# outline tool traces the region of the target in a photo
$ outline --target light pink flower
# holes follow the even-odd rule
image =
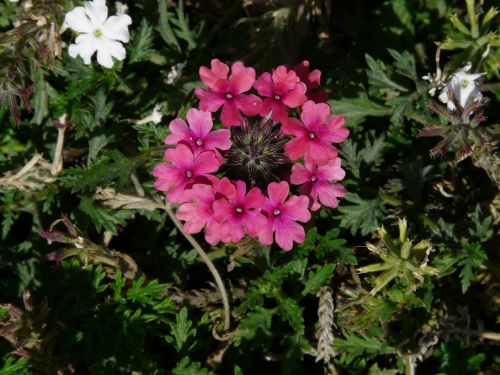
[[[175,216],[180,220],[185,221],[184,226],[184,230],[190,234],[199,233],[206,225],[205,234],[205,238],[208,243],[215,245],[220,241],[220,222],[215,219],[214,215],[213,206],[216,196],[213,185],[208,184],[194,184],[190,190],[186,190],[184,196],[186,200],[178,209]]]
[[[330,115],[330,109],[329,105],[322,103],[317,104],[312,101],[307,101],[303,106],[300,116],[301,120],[290,118],[284,123],[281,129],[283,133],[296,137],[286,143],[284,148],[291,160],[296,160],[303,156],[316,164],[321,165],[336,157],[338,153],[337,149],[331,144],[332,142],[339,143],[346,139],[349,134],[349,130],[343,127],[345,120],[343,116]]]
[[[185,189],[190,187],[197,181],[201,179],[208,179],[209,174],[217,171],[220,165],[220,162],[213,151],[207,151],[200,153],[196,158],[189,147],[183,144],[179,144],[175,149],[171,148],[165,152],[164,159],[172,164],[162,163],[155,166],[152,172],[153,176],[157,178],[154,183],[154,187],[158,190],[167,192],[167,199],[172,203],[182,203]]]
[[[243,118],[240,112],[248,116],[253,116],[259,113],[261,100],[256,95],[250,94],[245,95],[243,94],[251,89],[255,79],[255,70],[249,67],[245,67],[242,62],[235,62],[231,67],[231,74],[228,79],[229,67],[216,58],[211,61],[211,69],[203,66],[198,70],[202,81],[210,89],[204,89],[200,87],[195,89],[195,94],[200,100],[200,109],[205,111],[216,112],[222,105],[221,121],[224,126],[238,126],[243,124]]]
[[[312,100],[317,103],[323,103],[327,101],[328,97],[325,91],[311,91],[320,86],[321,70],[316,69],[310,72],[309,61],[305,60],[299,64],[295,66],[294,70],[301,82],[305,84],[307,88],[306,95],[309,100]]]
[[[293,165],[292,170],[292,174],[290,180],[293,185],[301,185],[300,192],[307,195],[311,198],[311,210],[316,211],[323,205],[328,207],[335,208],[338,206],[338,197],[345,197],[346,192],[343,186],[339,184],[330,182],[331,181],[341,181],[345,176],[345,172],[341,167],[341,158],[336,158],[329,161],[326,165],[318,166],[306,159],[305,165],[297,164]]]
[[[195,157],[204,151],[228,150],[231,146],[230,131],[226,129],[222,129],[211,131],[213,127],[212,117],[210,112],[200,111],[196,109],[190,109],[187,113],[187,120],[189,127],[183,119],[179,118],[175,119],[170,123],[169,127],[171,134],[165,138],[164,142],[167,144],[176,145],[180,143],[185,143],[189,145],[194,152]]]
[[[266,72],[260,75],[253,85],[260,95],[266,97],[261,104],[260,116],[266,116],[272,113],[272,119],[276,122],[281,122],[285,121],[288,115],[288,109],[298,107],[306,101],[306,85],[298,80],[296,73],[292,70],[288,71],[285,65],[281,65],[274,69],[272,74]]]
[[[305,233],[303,227],[296,221],[305,222],[310,221],[311,215],[308,209],[309,199],[305,196],[292,196],[287,200],[289,192],[289,187],[288,183],[283,181],[279,183],[275,182],[269,184],[267,189],[268,195],[264,208],[268,215],[268,222],[259,233],[259,241],[263,244],[270,245],[273,241],[273,232],[277,244],[286,251],[291,250],[293,246],[293,242],[302,243],[305,238]]]
[[[222,198],[214,202],[213,207],[216,219],[220,221],[221,237],[222,241],[226,243],[238,243],[244,236],[246,231],[251,236],[256,236],[267,222],[266,217],[258,211],[265,202],[265,198],[258,187],[254,187],[246,194],[246,183],[242,181],[237,181],[233,184],[225,184],[225,186],[219,186],[219,192],[228,198]]]

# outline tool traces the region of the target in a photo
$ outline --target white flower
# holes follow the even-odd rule
[[[116,2],[115,3],[116,13],[117,15],[126,14],[128,13],[128,5],[123,3],[119,1],[118,1]]]
[[[157,103],[154,107],[152,113],[146,117],[142,119],[135,122],[138,125],[145,124],[151,122],[155,124],[159,124],[161,122],[162,118],[162,114],[160,111],[161,107],[161,103]]]
[[[128,27],[132,22],[131,17],[125,14],[108,17],[108,10],[105,0],[84,1],[84,7],[77,7],[66,14],[64,24],[76,32],[80,33],[76,39],[76,44],[71,44],[68,49],[69,55],[75,59],[78,55],[83,59],[85,64],[90,64],[92,55],[97,51],[97,59],[98,63],[107,68],[111,68],[113,64],[112,56],[118,60],[124,60],[126,53],[125,49],[120,42],[128,42],[130,38]]]
[[[167,79],[165,81],[167,85],[172,85],[182,76],[182,72],[184,68],[186,65],[185,61],[184,63],[178,63],[172,66],[170,71],[167,75]]]
[[[483,97],[477,86],[475,81],[481,77],[484,73],[471,74],[467,73],[471,68],[471,64],[470,62],[464,67],[453,74],[451,80],[441,92],[438,99],[443,103],[445,103],[450,111],[454,111],[456,108],[454,100],[452,98],[459,104],[462,109],[471,103],[479,100]]]

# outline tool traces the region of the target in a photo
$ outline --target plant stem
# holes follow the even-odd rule
[[[475,12],[475,0],[466,0],[467,10],[471,27],[471,33],[473,38],[478,38],[479,34],[478,21],[477,16]]]
[[[184,231],[182,224],[176,217],[170,206],[166,203],[162,208],[166,211],[170,218],[182,234],[190,243],[197,252],[209,269],[212,274],[214,278],[223,303],[224,309],[224,330],[228,331],[230,327],[230,307],[228,295],[225,287],[221,277],[215,266],[201,246],[192,235],[189,234]]]

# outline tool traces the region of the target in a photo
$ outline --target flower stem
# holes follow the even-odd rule
[[[174,213],[170,207],[167,202],[163,207],[163,208],[167,213],[170,218],[182,234],[190,243],[197,252],[209,269],[212,274],[214,278],[223,303],[224,309],[224,330],[228,331],[230,327],[230,307],[228,295],[225,287],[221,277],[215,266],[209,257],[200,245],[193,236],[185,232],[183,228],[182,224],[176,217]]]

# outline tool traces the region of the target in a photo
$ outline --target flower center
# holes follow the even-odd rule
[[[202,146],[203,144],[203,143],[202,139],[197,139],[195,143],[197,144],[195,145]]]
[[[281,99],[280,95],[277,94],[274,96],[275,100],[280,100]]]
[[[103,36],[103,33],[101,29],[97,28],[95,29],[94,29],[93,33],[96,38],[101,38],[99,37]]]
[[[317,176],[312,176],[311,179],[312,182],[315,182],[317,180]]]
[[[469,80],[465,78],[464,78],[460,80],[460,85],[463,89],[467,88],[469,84]]]
[[[187,178],[191,178],[193,175],[192,171],[189,170],[185,172],[185,174]]]
[[[226,93],[226,98],[228,99],[232,99],[233,97],[234,96],[230,93]]]
[[[309,138],[311,139],[315,139],[316,137],[315,133],[311,132],[309,134]]]
[[[238,214],[241,214],[243,212],[243,208],[239,207],[238,207],[235,209]]]
[[[273,212],[274,215],[277,216],[281,214],[281,211],[279,209],[275,209]]]

